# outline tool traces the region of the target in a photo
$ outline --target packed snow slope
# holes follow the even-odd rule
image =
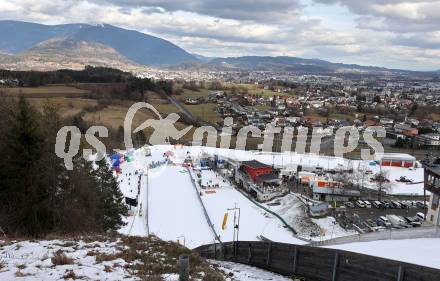
[[[191,248],[205,244],[213,243],[215,237],[208,224],[204,216],[202,207],[198,200],[197,193],[190,180],[187,170],[181,167],[175,166],[166,166],[163,176],[153,178],[149,180],[148,218],[150,233],[153,233],[165,240],[185,240],[186,245]]]

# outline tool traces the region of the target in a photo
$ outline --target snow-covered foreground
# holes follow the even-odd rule
[[[152,235],[145,238],[120,236],[122,237],[88,236],[80,239],[64,237],[54,240],[10,241],[0,241],[0,280],[27,280],[31,281],[38,280],[50,281],[61,280],[134,280],[167,280],[172,281],[179,280],[177,262],[180,255],[189,253],[188,249],[174,243],[165,242]],[[240,278],[236,279],[229,278],[224,271],[202,259],[192,255],[190,263],[191,269],[190,280],[244,280]]]
[[[264,281],[268,280],[285,281],[292,280],[292,279],[270,272],[260,269],[241,264],[220,261],[210,260],[209,262],[217,268],[222,271],[226,273],[227,278],[225,279],[228,281]]]
[[[354,252],[375,256],[421,265],[434,268],[440,268],[440,238],[422,238],[420,239],[392,240],[384,240],[368,242],[362,242],[339,245],[329,246],[326,248],[331,248],[344,250]]]
[[[101,242],[97,241],[90,243],[80,241],[76,243],[57,240],[50,241],[41,241],[35,242],[25,241],[14,243],[0,247],[1,264],[0,269],[0,280],[61,280],[70,278],[75,279],[79,278],[89,280],[137,280],[130,275],[124,266],[128,263],[121,259],[116,259],[109,261],[97,262],[95,255],[89,253],[114,254],[120,251],[117,248],[119,242]],[[71,260],[71,264],[55,264],[52,259],[58,252],[62,252]]]

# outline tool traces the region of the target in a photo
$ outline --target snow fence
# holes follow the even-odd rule
[[[201,256],[210,259],[217,259],[249,265],[287,276],[296,277],[301,280],[314,281],[388,281],[392,280],[401,281],[430,281],[439,280],[440,270],[432,268],[361,254],[340,250],[281,243],[254,241],[239,241],[219,244],[212,244],[199,247],[195,249]]]

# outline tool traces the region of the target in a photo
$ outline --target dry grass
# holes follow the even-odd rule
[[[63,279],[67,280],[68,279],[74,279],[72,280],[78,279],[78,278],[74,271],[72,270],[68,270],[66,274],[63,277]]]
[[[123,259],[129,264],[125,267],[130,271],[135,272],[137,276],[144,280],[156,281],[157,280],[163,280],[160,276],[163,274],[178,273],[177,260],[180,254],[186,254],[190,256],[190,275],[194,278],[198,278],[204,281],[219,281],[224,280],[222,275],[211,267],[206,261],[197,254],[182,246],[176,243],[163,241],[153,236],[147,238],[135,237],[122,237],[122,244],[127,247],[120,252],[115,254],[107,254],[90,251],[87,255],[95,256],[97,263],[112,261],[118,259]]]
[[[29,276],[32,274],[28,274],[21,272],[19,269],[16,273],[15,271],[15,277],[24,277]]]
[[[60,250],[59,249],[51,259],[51,262],[55,265],[65,265],[74,264],[73,259],[72,259],[68,257]]]
[[[37,110],[42,111],[45,104],[49,102],[59,107],[59,113],[64,117],[76,115],[86,108],[86,107],[95,106],[98,104],[96,100],[88,99],[72,98],[59,97],[55,98],[33,98],[28,100]]]
[[[193,115],[201,120],[212,123],[216,123],[217,121],[221,121],[222,119],[220,115],[216,110],[216,105],[211,103],[207,104],[193,105],[184,105]]]
[[[142,278],[141,280],[144,281],[164,281],[164,279],[159,275],[155,275],[151,276],[147,276]]]
[[[28,98],[44,98],[65,97],[70,97],[74,96],[78,97],[83,96],[89,92],[88,90],[84,90],[76,88],[71,86],[59,85],[47,85],[49,86],[35,87],[24,87],[6,88],[2,89],[6,94],[15,96],[22,95]]]
[[[440,113],[432,113],[431,116],[432,120],[436,121],[440,121]]]
[[[107,265],[104,266],[104,271],[108,273],[112,272],[113,271],[112,267],[111,267]]]
[[[21,270],[25,269],[26,267],[26,265],[24,264],[20,264],[22,265],[18,265],[17,268]]]

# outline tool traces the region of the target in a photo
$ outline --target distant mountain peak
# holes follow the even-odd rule
[[[16,21],[0,21],[0,34],[2,34],[2,40],[0,40],[0,51],[4,53],[16,54],[28,51],[40,43],[45,42],[45,44],[55,42],[47,41],[55,38],[68,38],[76,42],[81,41],[98,43],[110,47],[115,50],[122,56],[140,65],[172,65],[192,61],[199,61],[194,56],[172,43],[163,39],[132,30],[129,30],[103,23],[83,24],[46,25]],[[70,41],[59,41],[65,44]]]

